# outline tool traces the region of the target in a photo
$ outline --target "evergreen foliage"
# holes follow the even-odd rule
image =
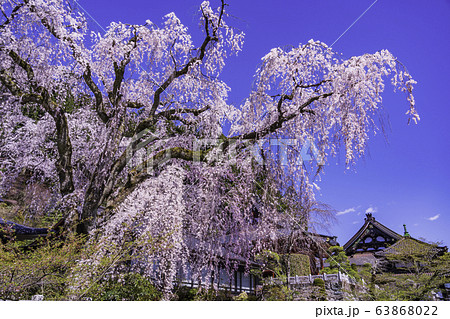
[[[324,268],[321,272],[323,273],[334,274],[340,272],[345,273],[350,276],[360,281],[360,277],[357,271],[351,265],[347,256],[342,246],[332,246],[328,249],[327,253],[329,257],[325,260],[328,264],[329,262],[329,266]]]

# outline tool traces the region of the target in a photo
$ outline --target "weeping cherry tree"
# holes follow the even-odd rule
[[[198,15],[202,41],[196,44],[187,29],[174,13],[166,14],[160,24],[149,20],[140,25],[111,22],[104,34],[89,32],[85,17],[70,0],[0,0],[0,192],[5,195],[14,180],[25,169],[33,180],[47,183],[58,200],[53,205],[65,215],[66,223],[79,233],[88,235],[98,246],[98,251],[79,262],[89,271],[95,268],[96,261],[122,247],[124,242],[134,239],[133,252],[136,257],[127,266],[157,280],[166,288],[170,288],[178,268],[190,267],[194,275],[211,274],[221,262],[230,272],[236,265],[233,261],[238,256],[248,262],[288,219],[295,219],[306,225],[314,212],[305,208],[313,206],[316,180],[329,159],[343,151],[347,165],[351,165],[364,154],[369,137],[379,129],[379,119],[383,116],[382,96],[387,79],[397,91],[405,93],[408,102],[407,117],[418,121],[412,90],[415,82],[406,70],[388,50],[344,59],[324,43],[311,40],[290,49],[274,48],[263,57],[254,76],[254,86],[241,106],[226,103],[230,85],[220,79],[227,56],[236,55],[243,49],[244,34],[229,25],[226,4],[222,0],[215,9],[207,0],[200,4]],[[314,146],[314,153],[321,163],[302,161],[299,152],[308,143]],[[284,141],[289,152],[280,157],[273,152],[273,144],[266,141]],[[229,123],[229,130],[223,131],[225,123]],[[111,266],[111,275],[119,270]]]

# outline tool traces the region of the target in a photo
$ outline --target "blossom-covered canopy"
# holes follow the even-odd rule
[[[306,143],[312,143],[321,168],[342,149],[349,165],[363,155],[370,135],[378,129],[378,120],[382,114],[381,102],[386,78],[390,79],[395,89],[405,93],[409,104],[407,116],[417,122],[412,91],[415,81],[388,50],[344,59],[321,41],[312,41],[287,50],[276,47],[264,56],[256,73],[253,87],[242,105],[227,104],[227,95],[232,85],[223,82],[220,75],[227,57],[242,51],[244,35],[228,25],[224,1],[216,10],[206,1],[200,5],[198,17],[204,41],[195,44],[187,29],[174,13],[166,14],[161,24],[148,20],[142,26],[112,22],[104,34],[90,33],[84,16],[72,2],[63,0],[2,0],[0,23],[0,184],[2,193],[6,193],[13,180],[26,169],[34,180],[50,186],[57,199],[55,207],[74,220],[80,233],[98,234],[96,240],[105,244],[97,255],[108,254],[112,246],[130,238],[139,239],[135,251],[152,251],[133,264],[151,275],[157,268],[164,271],[164,284],[170,286],[177,267],[187,263],[211,270],[220,263],[231,269],[233,256],[242,256],[248,260],[264,239],[273,236],[282,224],[306,226],[314,210],[314,186],[318,171],[312,162],[300,161],[299,152]],[[271,139],[290,150],[280,158],[273,150],[274,143],[265,143]],[[228,135],[222,134],[225,123],[231,126]]]

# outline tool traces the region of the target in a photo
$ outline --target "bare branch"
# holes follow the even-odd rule
[[[141,139],[145,137],[145,134],[141,138],[137,138],[134,140],[114,163],[112,167],[111,172],[105,185],[101,201],[107,200],[111,193],[116,179],[125,167],[128,159],[134,155],[137,149],[137,145],[141,143]],[[185,114],[189,113],[194,115],[198,115],[210,109],[209,105],[201,109],[174,109],[165,111],[157,114],[154,120],[159,117],[164,117],[171,120],[182,120],[182,117],[176,117],[176,115],[181,114]],[[173,153],[176,154],[186,155],[186,153],[179,150]],[[149,127],[147,127],[139,130],[135,130],[135,134],[143,131]],[[186,159],[187,157],[183,158]]]
[[[170,119],[170,116],[177,114],[192,114],[196,116],[210,109],[210,106],[206,106],[200,109],[188,109],[190,108],[182,109],[172,109],[161,112],[156,115],[156,117],[165,117],[169,119]]]
[[[172,148],[160,151],[149,159],[140,164],[128,174],[128,178],[126,183],[119,191],[117,196],[109,200],[105,196],[104,199],[107,209],[114,207],[130,194],[131,192],[149,176],[148,171],[157,169],[161,164],[169,159],[181,159],[187,161],[205,161],[209,150],[203,150],[195,151],[179,147]]]
[[[20,3],[15,7],[14,8],[11,13],[10,17],[7,16],[3,10],[2,9],[2,13],[6,19],[6,20],[1,26],[0,24],[0,29],[2,29],[6,27],[14,18],[17,15],[20,8],[23,7],[24,3]]]
[[[270,126],[257,132],[247,133],[237,137],[233,137],[233,139],[259,139],[269,134],[274,133],[277,129],[281,128],[284,123],[294,118],[299,115],[296,112],[287,116],[280,116],[277,121],[273,122]],[[300,113],[307,113],[314,114],[314,111],[306,108],[307,107],[314,102],[322,98],[325,98],[332,95],[334,93],[332,92],[326,93],[310,98],[299,107],[298,109]],[[284,95],[284,99],[292,99],[292,97]]]
[[[86,68],[85,72],[83,74],[83,78],[86,84],[94,95],[96,103],[96,110],[98,115],[102,121],[103,123],[107,123],[109,119],[109,117],[106,113],[104,109],[103,98],[102,94],[100,90],[96,84],[92,79],[92,77],[91,70],[89,65],[87,65]]]
[[[19,97],[23,96],[23,93],[12,78],[9,76],[5,70],[0,70],[0,80],[3,85],[9,90],[11,94],[17,97]]]
[[[74,188],[73,179],[73,174],[71,161],[72,155],[72,146],[70,141],[68,124],[63,108],[57,105],[51,98],[47,89],[38,85],[33,81],[34,73],[32,66],[20,57],[16,52],[10,51],[9,55],[16,64],[26,71],[31,87],[37,92],[25,93],[22,91],[11,77],[7,74],[5,70],[0,70],[0,80],[5,87],[14,95],[21,98],[21,103],[24,104],[31,102],[40,104],[45,110],[55,121],[57,137],[56,142],[58,153],[58,158],[55,164],[60,184],[60,192],[63,196],[73,192]]]
[[[198,56],[191,58],[185,66],[180,70],[175,69],[164,82],[155,92],[152,107],[150,112],[150,116],[155,115],[157,109],[160,104],[160,96],[175,79],[187,73],[192,65],[199,61],[202,61],[206,53],[206,49],[208,45],[212,40],[217,41],[218,39],[216,35],[217,31],[218,30],[214,30],[213,37],[210,36],[208,26],[210,22],[204,13],[205,23],[205,28],[206,36],[199,50]],[[221,9],[220,16],[222,16],[224,9],[225,4],[222,0],[222,5]]]

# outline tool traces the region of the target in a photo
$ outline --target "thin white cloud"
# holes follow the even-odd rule
[[[358,221],[353,221],[352,224],[358,224],[360,222]]]
[[[426,219],[430,221],[434,221],[437,220],[440,216],[440,214],[438,214],[436,215],[428,218]]]
[[[367,214],[368,213],[374,213],[378,210],[377,209],[371,206],[367,209],[366,209],[365,213]]]
[[[337,212],[336,216],[337,215],[338,216],[346,214],[353,212],[357,211],[356,210],[353,206],[352,208],[349,208],[345,210]]]

